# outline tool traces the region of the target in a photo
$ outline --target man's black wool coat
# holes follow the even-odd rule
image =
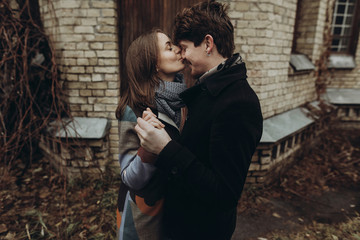
[[[247,82],[245,62],[229,67],[238,55],[235,55],[227,61],[222,70],[210,76],[201,83],[186,90],[181,96],[188,108],[188,117],[179,141],[170,141],[159,155],[156,166],[168,175],[168,183],[166,187],[164,214],[165,229],[172,239],[230,239],[236,225],[236,209],[245,181],[252,156],[260,140],[262,134],[263,120],[258,98]]]

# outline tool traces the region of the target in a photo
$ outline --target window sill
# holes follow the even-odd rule
[[[295,72],[309,72],[314,70],[315,68],[314,64],[308,59],[306,55],[302,54],[291,54],[290,59],[290,64]]]
[[[340,54],[331,54],[329,57],[328,68],[337,69],[354,69],[356,66],[355,62],[354,57],[350,55]]]

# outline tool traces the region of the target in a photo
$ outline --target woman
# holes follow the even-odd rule
[[[145,119],[158,128],[164,127],[171,137],[177,138],[184,121],[183,104],[179,97],[179,93],[186,89],[182,75],[178,74],[185,67],[178,48],[172,44],[168,36],[159,30],[154,30],[137,38],[129,47],[126,58],[127,79],[121,81],[121,98],[116,113],[119,123],[120,144],[119,148],[120,152],[119,160],[120,162],[122,183],[119,190],[117,216],[118,239],[162,239],[162,221],[163,187],[167,179],[152,164],[156,159],[156,155],[146,152],[140,145],[139,139],[134,129],[137,117],[141,117],[144,110],[148,109]],[[155,114],[161,123],[154,118]]]

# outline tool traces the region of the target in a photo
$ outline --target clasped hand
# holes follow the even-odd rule
[[[171,140],[170,136],[167,133],[164,128],[164,124],[161,123],[154,113],[148,108],[143,112],[142,118],[137,118],[137,125],[135,126],[135,130],[140,140],[140,143],[143,148],[149,152],[153,153],[158,155],[162,150]]]

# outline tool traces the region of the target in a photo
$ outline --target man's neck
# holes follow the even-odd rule
[[[219,65],[223,63],[228,59],[222,57],[221,58],[217,58],[217,61],[213,61],[211,65],[209,65],[213,67],[210,68],[198,78],[198,82],[202,82],[203,80],[204,79],[211,75],[215,72],[216,72]]]
[[[209,66],[207,70],[208,71],[216,67],[220,64],[227,60],[227,58],[225,58],[220,55],[216,56],[212,56],[214,57],[210,56],[211,57],[213,58],[209,59],[210,60],[208,66]]]

